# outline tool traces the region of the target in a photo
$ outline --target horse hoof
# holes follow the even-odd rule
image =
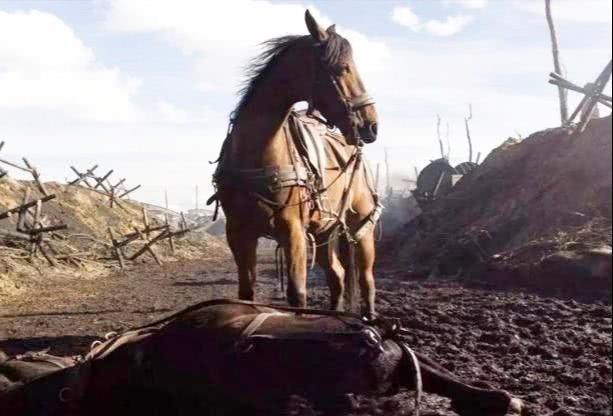
[[[489,401],[487,403],[482,401],[476,401],[473,399],[456,400],[452,401],[452,409],[462,416],[475,416],[479,415],[498,416],[525,416],[526,409],[523,402],[520,399],[511,397],[507,392],[499,392],[495,402]]]
[[[510,401],[506,416],[522,416],[524,413],[525,407],[523,403],[520,399],[514,398],[513,397]]]

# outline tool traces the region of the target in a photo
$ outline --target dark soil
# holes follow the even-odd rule
[[[413,330],[412,342],[416,349],[438,361],[467,380],[485,382],[518,395],[530,403],[530,415],[548,415],[559,409],[556,415],[611,415],[611,325],[612,307],[599,303],[587,303],[508,291],[504,292],[464,286],[460,282],[439,279],[405,280],[389,271],[379,270],[378,312],[401,318],[405,326]],[[84,352],[95,339],[108,332],[122,330],[151,321],[204,299],[236,296],[237,288],[233,262],[225,258],[169,264],[161,268],[145,265],[128,272],[94,280],[50,280],[42,285],[36,297],[12,301],[0,300],[0,348],[11,354],[50,347],[53,354],[74,354]],[[356,397],[350,415],[408,415],[412,408],[412,394],[407,392],[389,398]],[[273,301],[275,284],[272,261],[266,260],[261,266],[258,292],[260,301]],[[453,416],[447,401],[433,396],[426,396],[423,415]],[[323,281],[315,276],[311,279],[310,296],[312,306],[324,307],[328,297]],[[297,403],[286,414],[313,415],[313,411],[305,403]]]
[[[522,141],[510,139],[491,153],[478,168],[463,177],[451,191],[431,203],[419,217],[399,231],[394,242],[395,260],[425,274],[432,273],[448,275],[464,274],[473,277],[478,274],[486,278],[486,266],[495,257],[497,271],[512,274],[518,260],[526,265],[522,270],[531,275],[530,269],[549,269],[547,265],[540,264],[540,259],[558,251],[574,253],[578,250],[587,251],[591,249],[611,248],[612,190],[612,130],[611,116],[591,121],[584,133],[573,133],[567,128],[554,128],[535,133]],[[590,288],[599,291],[602,283],[592,280],[591,270],[576,274],[578,285],[596,284]],[[549,280],[547,271],[529,276],[539,288],[547,285],[556,288],[555,280]],[[532,250],[535,258],[529,265],[526,257],[518,259],[514,252]],[[608,277],[607,286],[612,286],[610,269],[602,275]],[[563,288],[567,281],[561,281],[557,288]],[[571,246],[582,244],[580,249]]]

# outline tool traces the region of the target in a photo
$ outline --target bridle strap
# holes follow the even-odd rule
[[[369,105],[373,105],[375,104],[375,100],[374,99],[371,95],[366,92],[364,92],[364,93],[357,97],[355,97],[349,101],[352,110],[355,111],[361,108]]]
[[[320,83],[319,78],[319,73],[322,72],[326,74],[336,91],[340,100],[344,103],[346,114],[345,114],[351,125],[356,138],[360,143],[359,128],[362,122],[362,117],[357,111],[364,107],[376,104],[374,99],[367,91],[356,97],[348,97],[345,95],[332,71],[328,67],[321,59],[319,55],[319,50],[325,43],[315,43],[316,62],[320,65],[315,64],[314,73],[313,92],[309,100],[309,108],[307,111],[308,114],[313,114],[315,108],[313,101],[316,86]],[[325,124],[332,126],[331,121]]]

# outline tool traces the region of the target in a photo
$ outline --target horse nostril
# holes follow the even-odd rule
[[[377,136],[378,128],[378,127],[377,123],[372,123],[371,125],[370,123],[369,129],[372,136],[375,137]]]

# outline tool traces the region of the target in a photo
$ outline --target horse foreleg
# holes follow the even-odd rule
[[[499,390],[477,388],[463,382],[455,375],[421,354],[417,354],[420,362],[420,367],[422,375],[424,391],[446,397],[451,399],[453,408],[461,415],[484,414],[495,416],[520,415],[522,411],[522,404],[520,400],[514,398],[506,392]]]
[[[364,305],[363,313],[368,316],[373,316],[375,313],[375,298],[376,292],[374,276],[375,249],[374,226],[367,233],[363,235],[357,243],[357,255],[360,286],[362,298]]]
[[[294,307],[306,307],[306,301],[307,297],[306,286],[307,267],[306,260],[306,245],[304,228],[299,216],[293,218],[281,218],[277,223],[278,232],[285,250],[288,275],[288,280],[287,295],[289,304]]]
[[[344,307],[344,282],[345,270],[334,247],[329,244],[324,244],[317,249],[317,261],[319,265],[325,272],[331,295],[330,306],[331,310],[343,311]]]
[[[227,231],[227,240],[238,268],[239,282],[239,299],[243,300],[254,301],[254,286],[256,279],[257,247],[257,237],[241,235],[240,230],[228,226]]]

